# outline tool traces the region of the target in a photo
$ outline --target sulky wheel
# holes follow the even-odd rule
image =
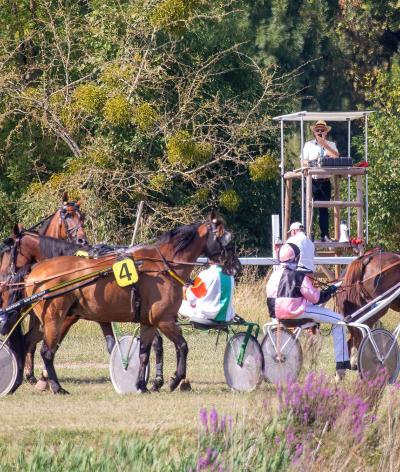
[[[140,363],[139,355],[140,349],[140,340],[138,337],[128,336],[122,336],[115,345],[111,353],[109,365],[111,381],[116,391],[121,394],[134,393],[138,392],[137,385]],[[148,379],[149,369],[147,369],[146,376],[146,380]]]
[[[255,389],[260,382],[263,364],[263,359],[261,349],[259,344],[255,337],[250,336],[246,348],[244,345],[246,334],[241,332],[234,335],[228,342],[225,350],[224,359],[224,371],[226,382],[233,390],[240,391],[249,391]],[[244,352],[242,363],[238,362],[242,348]]]
[[[386,330],[381,328],[371,330],[371,335],[376,345],[378,352],[374,348],[373,344],[368,336],[364,337],[360,345],[358,353],[358,368],[362,378],[370,379],[374,379],[379,375],[385,373],[388,378],[388,383],[392,383],[396,381],[399,372],[400,364],[400,356],[399,347],[396,339],[393,334]]]
[[[300,342],[296,338],[292,332],[283,327],[271,327],[267,332],[261,344],[261,348],[264,356],[264,364],[263,375],[266,380],[275,384],[286,383],[289,378],[293,380],[297,379],[301,369],[303,361],[303,357]]]
[[[0,352],[0,396],[4,396],[8,394],[14,386],[17,378],[18,371],[18,367],[16,358],[14,354],[10,348],[6,345],[2,345]],[[0,347],[2,343],[1,341]]]

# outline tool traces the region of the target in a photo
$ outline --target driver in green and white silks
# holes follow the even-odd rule
[[[194,281],[193,285],[185,285],[183,288],[183,301],[179,313],[190,318],[203,319],[219,321],[231,321],[235,313],[232,305],[234,286],[234,277],[225,273],[217,257],[209,259],[209,268],[200,272]]]

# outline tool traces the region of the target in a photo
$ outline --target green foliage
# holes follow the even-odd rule
[[[122,126],[126,125],[131,122],[132,114],[132,107],[128,100],[125,96],[121,95],[116,95],[116,96],[109,98],[105,103],[103,110],[105,120],[109,123],[114,126]]]
[[[400,223],[400,207],[398,203],[400,199],[400,160],[398,152],[400,145],[400,66],[396,61],[390,73],[379,71],[375,76],[368,79],[368,88],[370,92],[368,96],[377,112],[371,115],[369,122],[369,130],[368,134],[369,142],[369,212],[370,218],[369,231],[371,243],[384,246],[388,249],[397,251],[399,243]],[[363,149],[363,143],[359,141],[360,154]]]
[[[253,181],[266,181],[276,179],[279,174],[279,165],[277,160],[271,155],[265,155],[257,158],[256,160],[249,164],[249,172],[250,176]]]
[[[132,122],[143,132],[148,132],[155,124],[158,118],[158,114],[156,110],[150,103],[146,102],[142,102],[142,103],[135,107],[133,111]]]
[[[212,156],[212,145],[208,143],[196,143],[191,134],[187,131],[181,130],[168,138],[166,143],[167,153],[167,157],[170,163],[178,165],[191,166],[205,164]]]
[[[84,112],[92,114],[98,113],[103,107],[106,99],[106,95],[103,89],[95,84],[82,84],[77,87],[74,92],[73,97],[73,103],[75,108]]]
[[[153,26],[177,31],[180,31],[179,26],[180,28],[193,12],[196,7],[201,3],[199,0],[161,0],[155,8],[151,16],[150,21]]]
[[[240,205],[241,201],[240,197],[234,189],[227,189],[227,190],[221,193],[219,197],[219,201],[220,205],[230,212],[236,212],[238,209]]]

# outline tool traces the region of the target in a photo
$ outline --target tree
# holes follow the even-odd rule
[[[160,0],[65,2],[35,1],[34,11],[24,10],[25,1],[4,3],[7,12],[0,27],[4,33],[0,36],[0,105],[2,125],[1,147],[4,157],[2,185],[25,222],[33,222],[54,205],[61,189],[85,198],[91,240],[113,239],[118,242],[127,241],[127,229],[132,221],[136,202],[144,198],[154,211],[146,219],[146,237],[177,224],[200,219],[211,206],[219,206],[244,234],[262,220],[255,213],[250,221],[246,213],[248,198],[248,167],[252,162],[261,170],[257,179],[267,182],[277,175],[277,167],[270,165],[264,156],[276,156],[276,127],[270,117],[282,109],[292,96],[290,75],[279,77],[274,66],[260,66],[248,55],[244,43],[248,26],[242,24],[241,2],[201,0]],[[263,198],[271,201],[276,184],[263,189]],[[261,234],[253,243],[258,246],[265,236]],[[16,190],[16,182],[30,184]]]

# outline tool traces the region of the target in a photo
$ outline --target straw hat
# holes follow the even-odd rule
[[[319,120],[314,124],[316,125],[310,126],[310,130],[311,129],[313,133],[316,127],[317,128],[325,128],[327,131],[328,133],[331,129],[331,126],[328,126],[326,122],[323,120]]]

